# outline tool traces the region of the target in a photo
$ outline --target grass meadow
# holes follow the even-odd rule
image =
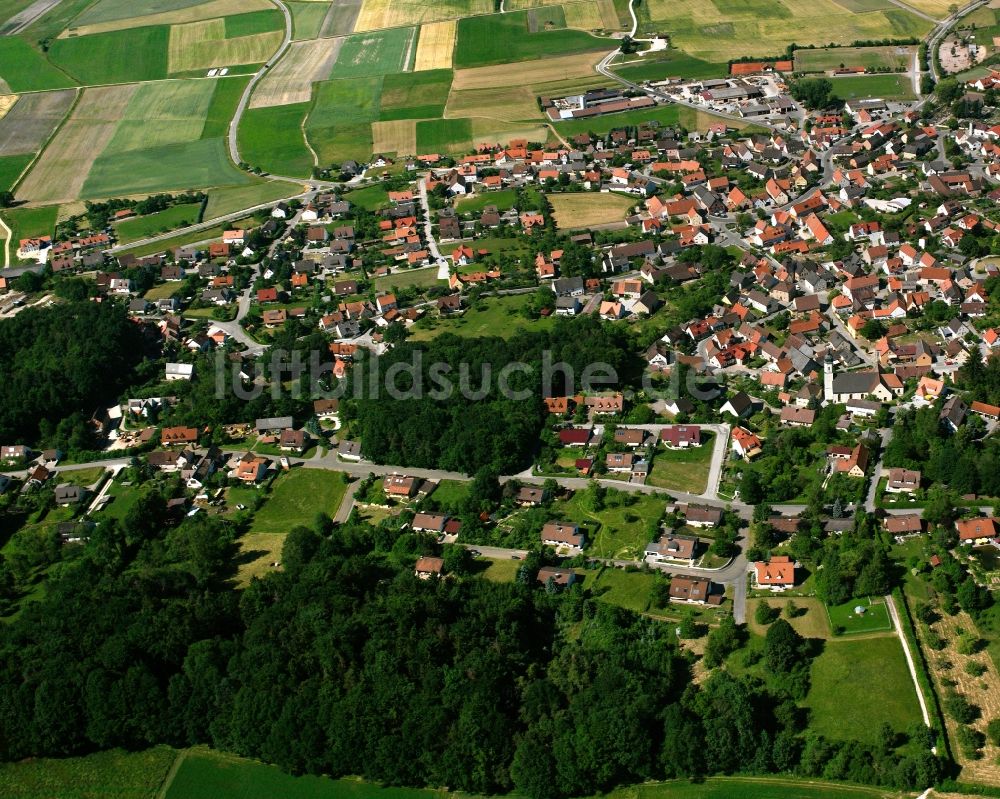
[[[201,208],[201,203],[185,203],[174,205],[162,211],[122,221],[114,226],[119,243],[127,243],[200,222]]]
[[[34,48],[23,39],[9,36],[0,37],[0,78],[7,83],[14,92],[31,91],[65,88],[74,85],[74,80],[67,74],[51,64]]]
[[[696,448],[682,449],[658,449],[654,457],[651,470],[647,480],[650,485],[690,493],[699,494],[705,491],[707,484],[715,442],[715,434],[707,434],[701,446]]]
[[[273,484],[269,498],[255,516],[251,528],[252,533],[286,533],[294,527],[301,525],[311,526],[317,513],[324,512],[333,517],[337,512],[347,487],[340,473],[317,469],[299,468],[279,476]]]
[[[609,50],[614,46],[608,41],[579,30],[561,29],[529,31],[528,12],[508,12],[502,15],[489,15],[464,18],[459,21],[454,61],[455,68],[464,68],[506,63],[597,50]]]
[[[52,63],[84,85],[92,85],[156,80],[167,77],[169,26],[159,25],[83,36],[55,39],[51,44],[48,55]]]
[[[243,160],[268,172],[286,175],[306,177],[311,173],[313,161],[302,134],[302,125],[309,108],[308,102],[290,105],[248,109],[243,116],[239,132],[239,142],[240,154]]]

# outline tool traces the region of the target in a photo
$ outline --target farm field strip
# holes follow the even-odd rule
[[[32,202],[69,202],[77,199],[93,164],[113,136],[132,98],[138,89],[138,84],[85,89],[70,117],[53,139],[21,183],[17,195]]]
[[[170,26],[168,57],[168,72],[178,73],[221,66],[231,66],[264,62],[279,48],[284,36],[283,31],[273,31],[226,39],[226,28],[224,19],[217,18],[198,22]]]
[[[37,152],[71,107],[76,94],[74,90],[56,91],[22,95],[13,107],[0,122],[0,156],[16,155]]]
[[[68,26],[58,37],[64,38],[157,25],[174,25],[274,8],[267,0],[210,0],[187,7],[93,23]]]
[[[372,122],[373,151],[380,153],[394,153],[398,155],[415,155],[417,151],[417,135],[416,130],[417,120],[402,120],[382,121]]]
[[[494,11],[493,0],[451,0],[444,2],[437,0],[363,0],[360,13],[357,19],[354,30],[358,32],[412,25],[474,15],[488,14]]]
[[[461,69],[456,69],[453,82],[453,90],[488,89],[511,85],[533,85],[550,82],[570,80],[594,76],[595,72],[594,68],[604,55],[598,53],[583,53],[538,60],[521,61],[500,65],[494,65]]]
[[[342,38],[293,42],[284,56],[256,87],[250,101],[249,108],[261,108],[310,102],[313,82],[325,80],[329,77],[344,42]]]
[[[452,67],[457,28],[457,22],[453,20],[424,24],[420,30],[414,67],[414,71],[418,71],[438,69],[448,69]]]
[[[126,109],[113,138],[106,149],[111,152],[122,152],[198,140],[201,135],[216,86],[214,81],[178,80],[144,84],[140,84]]]
[[[329,9],[321,29],[320,36],[327,37],[348,35],[354,32],[358,16],[361,10],[362,0],[334,0]]]
[[[597,0],[597,2],[572,2],[563,6],[567,27],[585,30],[594,30],[598,29],[617,30],[620,25],[612,0]]]

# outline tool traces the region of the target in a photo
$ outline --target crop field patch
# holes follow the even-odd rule
[[[863,13],[888,9],[894,6],[889,0],[835,0],[836,3],[852,13]]]
[[[140,85],[129,103],[114,135],[105,151],[109,153],[117,153],[194,141],[201,139],[207,113],[217,85],[210,81],[186,81],[178,80],[152,83]]]
[[[869,97],[889,100],[900,99],[910,99],[914,97],[912,80],[910,76],[905,74],[884,74],[880,75],[841,77],[832,79],[833,89],[833,94],[844,100]]]
[[[519,85],[506,86],[482,89],[473,89],[451,92],[448,98],[445,114],[450,117],[490,116],[505,121],[517,121],[541,118],[541,112],[538,106],[535,93],[530,86]]]
[[[416,131],[417,121],[410,119],[403,119],[390,121],[380,121],[372,123],[373,153],[394,153],[398,156],[417,154],[417,136]]]
[[[805,72],[822,72],[842,67],[863,67],[867,69],[887,69],[908,68],[912,62],[915,46],[879,46],[875,47],[856,47],[803,49],[795,51],[795,70]]]
[[[768,2],[761,0],[721,0],[705,3],[700,0],[647,0],[645,5],[649,18],[647,27],[669,34],[674,47],[710,62],[724,62],[733,57],[745,55],[770,55],[782,51],[790,43],[825,45],[829,43],[849,44],[854,41],[925,35],[932,26],[930,22],[898,7],[864,13],[854,13],[833,0],[820,0],[807,4],[783,0]]]
[[[404,71],[407,67],[414,41],[416,28],[398,28],[390,30],[355,34],[345,38],[330,75],[331,78],[363,77],[377,75],[383,75]]]
[[[274,8],[267,0],[209,0],[207,2],[171,10],[143,14],[84,24],[80,22],[81,16],[59,34],[59,38],[63,38],[158,25],[169,25],[186,23]]]
[[[124,152],[112,152],[109,147],[97,158],[79,196],[88,199],[106,198],[132,194],[142,194],[248,183],[251,179],[246,173],[236,168],[229,160],[225,138],[201,139]]]
[[[594,67],[603,56],[598,53],[583,53],[546,59],[522,61],[500,65],[487,66],[455,70],[453,85],[453,90],[488,89],[499,86],[518,85],[534,86],[544,83],[590,78],[595,75]]]
[[[379,105],[383,79],[379,76],[346,80],[333,80],[317,83],[315,86],[313,106],[306,124],[307,132],[314,128],[333,127],[338,124],[347,124],[361,122],[371,122],[377,119],[379,114]]]
[[[549,199],[557,226],[563,230],[579,229],[624,220],[626,212],[637,204],[633,198],[607,193],[577,192],[579,193],[554,193],[549,195]]]
[[[226,23],[222,18],[170,26],[168,57],[168,69],[171,74],[216,67],[261,63],[266,61],[279,47],[283,39],[283,31],[277,31],[227,38]]]
[[[529,33],[536,33],[540,31],[559,29],[565,29],[567,25],[565,13],[561,5],[536,7],[528,10],[526,16]]]
[[[239,146],[241,158],[250,164],[272,173],[297,177],[307,177],[313,168],[313,160],[303,137],[302,126],[309,109],[309,103],[298,103],[291,105],[251,108],[243,115],[239,131]]]
[[[48,54],[52,63],[85,85],[135,82],[166,78],[168,60],[167,55],[170,30],[168,26],[161,25],[116,31],[85,36],[57,39],[52,42]]]
[[[285,55],[267,74],[256,87],[250,101],[250,109],[305,103],[311,100],[313,82],[325,80],[329,77],[344,41],[344,39],[321,39],[291,44]]]
[[[454,19],[440,22],[425,24],[420,28],[416,55],[414,66],[415,71],[443,69],[450,69],[453,64],[453,56],[457,31],[457,23]]]
[[[257,182],[243,186],[217,189],[209,192],[204,215],[204,220],[210,220],[267,202],[293,196],[302,190],[302,185],[280,181],[268,181],[266,182]]]
[[[937,19],[945,19],[950,13],[949,9],[953,5],[957,5],[960,7],[966,3],[953,4],[953,0],[901,0],[904,4]]]
[[[619,28],[620,24],[612,0],[596,0],[596,2],[571,2],[563,6],[564,13],[567,27],[585,30],[596,30],[600,29],[615,30]]]
[[[134,84],[86,89],[70,116],[20,184],[16,195],[21,199],[39,203],[49,202],[53,203],[74,201],[80,197],[83,185],[95,160],[113,136],[138,86]]]
[[[411,25],[482,14],[488,14],[494,11],[493,0],[364,0],[355,27],[356,32]]]
[[[293,19],[293,40],[307,40],[317,38],[321,33],[325,19],[330,9],[329,4],[318,2],[306,2],[289,0],[286,4],[291,12]]]
[[[449,94],[452,78],[452,70],[435,70],[429,71],[386,75],[381,86],[381,111],[379,118],[384,120],[430,118],[442,116]]]
[[[361,10],[362,0],[335,0],[330,6],[322,27],[320,35],[323,37],[344,36],[355,32],[356,23]]]
[[[74,85],[74,81],[54,67],[35,49],[24,40],[16,37],[5,36],[0,38],[0,81],[4,86],[4,93],[66,88]]]
[[[615,47],[615,43],[580,30],[564,29],[540,30],[533,33],[529,31],[528,12],[520,11],[501,14],[464,18],[459,21],[454,63],[457,67],[466,68],[545,58],[554,58],[565,54],[601,50],[605,52]]]
[[[224,18],[225,30],[225,37],[230,39],[244,37],[262,33],[278,31],[283,32],[285,27],[284,18],[281,12],[274,8],[270,8],[251,12],[229,15]]]
[[[101,23],[131,18],[137,16],[138,9],[134,0],[98,0],[77,17],[77,22],[82,25]],[[145,0],[142,4],[142,14],[153,14],[166,13],[190,8],[199,5],[198,0]]]

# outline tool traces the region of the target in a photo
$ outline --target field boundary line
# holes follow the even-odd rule
[[[174,760],[164,777],[156,794],[156,799],[166,799],[167,793],[187,754],[187,750],[183,749],[178,751]]]

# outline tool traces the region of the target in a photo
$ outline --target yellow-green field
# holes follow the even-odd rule
[[[434,0],[364,0],[354,29],[359,32],[385,28],[397,27],[481,14],[487,14],[494,11],[492,0],[451,0],[451,2],[438,2]]]
[[[570,230],[606,224],[623,220],[627,212],[636,205],[636,199],[609,193],[582,193],[550,194],[549,199],[557,226],[561,229]]]
[[[176,9],[147,14],[141,14],[70,26],[60,34],[60,38],[71,36],[81,36],[105,32],[157,25],[174,25],[274,8],[267,0],[209,0],[207,2]],[[79,19],[87,19],[85,14]],[[95,8],[102,4],[98,3]]]
[[[264,62],[277,50],[283,39],[283,31],[274,31],[226,39],[225,20],[218,18],[170,26],[168,55],[169,72],[178,73],[223,66],[231,66]]]
[[[439,69],[447,69],[452,67],[457,25],[455,19],[422,25],[420,29],[414,67],[415,71]]]

